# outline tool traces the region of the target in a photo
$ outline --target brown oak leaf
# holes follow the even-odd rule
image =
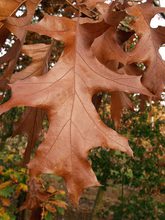
[[[111,116],[114,121],[116,129],[117,128],[119,128],[121,124],[121,121],[120,120],[122,116],[124,108],[125,109],[131,109],[131,110],[133,109],[133,105],[131,101],[128,97],[124,92],[112,92],[111,95]]]
[[[100,12],[105,22],[109,25],[106,31],[101,35],[97,38],[95,40],[92,45],[92,49],[98,60],[110,68],[112,60],[113,62],[116,61],[124,64],[128,61],[125,59],[127,59],[126,55],[122,49],[118,42],[117,35],[117,25],[118,27],[120,21],[126,16],[126,12],[122,10],[117,11],[113,11],[116,4],[115,2],[110,5],[104,4],[99,4],[97,7]],[[104,46],[107,45],[106,47]]]
[[[23,134],[27,135],[28,139],[28,143],[26,148],[25,150],[23,162],[25,164],[27,164],[30,160],[31,153],[34,148],[42,129],[42,123],[45,116],[45,114],[44,110],[36,108],[30,107],[28,107],[23,114],[19,120],[14,124],[14,128],[13,135],[14,136],[18,134]],[[12,83],[18,80],[22,80],[32,76],[37,76],[47,72],[48,70],[48,64],[49,58],[51,53],[52,45],[40,44],[35,44],[33,45],[24,45],[22,49],[22,52],[31,57],[32,57],[32,63],[23,70],[12,75],[11,81],[10,82]]]
[[[24,153],[23,164],[25,165],[30,161],[30,157],[33,149],[34,149],[36,142],[37,141],[42,130],[42,123],[45,116],[45,112],[41,109],[30,107],[28,107],[23,114],[19,120],[14,124],[14,128],[12,136],[14,136],[20,134],[27,135],[28,140],[26,141],[28,142]]]
[[[32,58],[32,63],[25,68],[24,70],[17,72],[14,73],[11,78],[10,82],[12,83],[18,80],[22,80],[32,76],[36,76],[44,74],[43,73],[48,71],[48,63],[51,52],[51,45],[41,44],[42,43],[38,44],[26,45],[23,46],[21,52]]]
[[[45,139],[38,148],[35,156],[30,162],[28,166],[30,171],[31,176],[35,176],[41,173],[54,173],[61,176],[65,179],[67,187],[70,197],[74,203],[77,203],[82,192],[86,188],[90,186],[95,186],[99,185],[94,173],[87,159],[88,153],[92,148],[101,146],[123,151],[132,156],[132,151],[129,146],[127,139],[105,125],[101,120],[92,102],[93,95],[100,91],[112,91],[137,92],[149,95],[151,94],[142,85],[139,76],[131,76],[124,74],[118,74],[108,69],[96,59],[90,47],[93,41],[107,26],[102,22],[100,23],[84,24],[80,25],[78,21],[74,21],[70,19],[62,17],[55,17],[46,15],[38,24],[31,26],[27,29],[64,41],[65,47],[63,54],[56,64],[48,73],[41,76],[27,78],[27,79],[10,84],[12,91],[12,96],[10,100],[2,105],[0,109],[0,114],[15,106],[19,106],[23,105],[27,106],[38,107],[46,110],[50,125]]]
[[[132,75],[143,75],[142,81],[145,86],[155,95],[159,96],[163,90],[165,81],[165,76],[164,72],[165,68],[165,63],[162,59],[158,51],[160,47],[165,41],[165,27],[159,27],[155,29],[150,27],[150,22],[153,17],[158,13],[165,12],[165,8],[159,7],[154,6],[153,1],[147,1],[146,3],[130,6],[126,5],[125,10],[113,11],[113,4],[115,5],[115,3],[111,4],[109,7],[107,6],[100,5],[99,10],[103,15],[105,22],[109,24],[110,26],[104,33],[95,40],[92,46],[93,50],[100,62],[101,62],[110,67],[112,62],[116,61],[121,63],[125,65],[120,71]],[[132,16],[133,20],[129,23],[129,27],[136,33],[139,38],[137,43],[133,50],[129,51],[125,51],[123,47],[125,41],[124,39],[127,35],[127,43],[129,40],[133,32],[128,32],[128,33],[117,30],[117,26],[119,23],[126,15]],[[136,67],[135,63],[144,63],[147,68],[145,72],[139,71],[138,67]],[[104,47],[105,43],[109,46]],[[114,25],[113,23],[114,19],[115,21]],[[106,8],[106,10],[102,9]]]
[[[7,3],[6,4],[6,0],[1,0],[0,5],[0,21],[3,20],[4,20],[10,16],[14,14],[14,12],[16,12],[19,7],[25,2],[27,1],[25,0],[11,0]]]
[[[16,36],[16,38],[15,42],[12,47],[10,47],[8,53],[3,56],[0,59],[1,63],[5,62],[9,62],[7,67],[2,77],[5,78],[10,79],[11,75],[12,74],[16,64],[18,58],[20,53],[21,47],[23,45],[26,35],[27,32],[23,27],[31,22],[31,20],[34,14],[34,12],[40,1],[41,0],[11,0],[6,3],[6,0],[1,0],[0,5],[0,29],[6,29],[12,33]],[[17,16],[16,14],[22,5],[24,5],[26,9],[23,14],[22,16]],[[4,38],[5,37],[3,31],[0,30],[0,35],[2,32],[2,37]]]
[[[159,97],[164,88],[165,76],[164,71],[165,65],[158,52],[159,47],[164,43],[165,39],[165,30],[162,26],[156,29],[152,29],[150,26],[150,22],[153,16],[159,12],[159,13],[165,10],[164,8],[156,7],[153,5],[153,1],[148,1],[147,3],[138,5],[134,5],[131,7],[125,3],[118,10],[114,10],[114,7],[116,7],[116,2],[114,2],[109,6],[105,4],[98,4],[97,7],[104,19],[106,23],[110,25],[108,29],[100,36],[95,40],[92,46],[94,52],[98,60],[109,68],[113,70],[119,68],[119,62],[126,65],[117,72],[123,73],[123,72],[129,75],[143,75],[142,81],[147,88],[153,93]],[[131,102],[125,94],[115,93],[114,98],[112,93],[111,113],[116,125],[119,125],[120,117],[122,114],[123,108],[132,108]],[[134,50],[128,52],[124,51],[123,43],[128,41],[134,36],[132,31],[128,32],[122,31],[117,28],[120,22],[128,15],[132,16],[133,20],[128,24],[137,34],[140,38],[140,41],[136,45]],[[143,72],[137,67],[136,63],[143,63],[147,66],[147,70]],[[106,43],[107,47],[104,46]]]
[[[145,86],[153,93],[159,97],[164,88],[165,82],[165,63],[162,59],[158,51],[160,47],[164,42],[165,44],[165,28],[163,27],[159,27],[155,29],[150,27],[150,22],[153,17],[158,13],[165,12],[165,8],[159,7],[155,7],[152,2],[153,1],[149,1],[146,3],[141,5],[135,6],[130,7],[127,11],[128,14],[136,17],[136,19],[132,26],[140,38],[140,40],[135,51],[140,50],[138,55],[137,53],[137,62],[143,62],[146,66],[146,71],[144,71],[142,81]],[[131,73],[135,74],[135,72]],[[141,55],[140,53],[141,50]]]

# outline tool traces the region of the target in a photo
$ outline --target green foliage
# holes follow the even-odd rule
[[[149,219],[152,220],[159,219],[163,219],[163,208],[162,210],[159,206],[158,208],[158,203],[150,196],[145,195],[144,197],[132,193],[132,195],[126,198],[125,197],[121,204],[121,202],[120,202],[117,204],[110,207],[110,211],[114,212],[113,213],[113,218],[116,220],[124,220],[128,219],[135,220]]]
[[[19,210],[23,204],[25,200],[28,189],[28,177],[27,168],[22,168],[22,162],[24,149],[27,142],[26,138],[23,135],[22,137],[17,135],[15,138],[8,138],[12,132],[13,121],[17,121],[24,108],[15,108],[1,116],[0,141],[1,145],[0,152],[0,220],[15,220],[18,216],[22,216]],[[65,192],[62,190],[56,190],[55,182],[59,181],[57,177],[49,175],[42,175],[41,178],[43,185],[43,190],[49,194],[49,199],[44,201],[41,205],[43,219],[53,219],[49,216],[55,216],[56,214],[63,215],[66,207],[65,198]]]
[[[7,148],[2,151],[1,150],[0,159],[0,208],[1,206],[0,213],[0,219],[5,220],[10,219],[8,220],[12,220],[16,219],[16,214],[18,211],[19,202],[23,200],[28,189],[26,182],[27,180],[26,168],[21,168],[18,164],[18,159],[20,156],[18,150],[14,153],[12,152],[12,148],[8,147]]]
[[[105,207],[99,211],[98,215],[102,218],[107,219],[107,216],[113,216],[113,219],[118,220],[123,219],[121,220],[129,219],[133,220],[140,219],[164,219],[164,208],[163,202],[164,194],[164,168],[163,155],[165,151],[164,126],[165,122],[164,117],[163,107],[159,105],[153,105],[152,110],[150,105],[145,112],[128,112],[124,116],[122,129],[120,129],[120,133],[128,137],[130,141],[130,145],[134,153],[134,157],[131,158],[124,154],[119,152],[109,151],[100,148],[90,153],[90,158],[92,161],[92,166],[99,180],[105,189],[110,185],[112,188],[115,183],[115,187],[122,193],[118,197],[118,202],[116,203],[109,204],[109,208]],[[102,119],[110,126],[113,125],[109,116],[110,109],[109,105],[110,97],[104,94],[102,104],[104,108],[100,110]]]

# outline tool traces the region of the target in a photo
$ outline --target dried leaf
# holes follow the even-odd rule
[[[42,123],[45,116],[45,112],[41,109],[39,109],[30,107],[26,109],[26,110],[21,117],[18,122],[14,124],[14,129],[12,137],[18,134],[20,134],[27,135],[28,139],[28,143],[26,148],[24,154],[23,164],[27,164],[30,160],[30,157],[33,149],[34,149],[36,142],[38,139],[42,129]]]
[[[1,113],[17,105],[23,105],[35,107],[39,107],[47,111],[50,124],[48,132],[44,141],[38,148],[35,158],[30,162],[29,166],[30,172],[32,176],[42,173],[55,173],[61,176],[65,179],[70,196],[73,202],[77,203],[80,196],[84,188],[95,185],[99,185],[94,173],[91,168],[87,160],[89,150],[95,147],[100,146],[109,147],[113,149],[117,149],[132,155],[132,151],[129,146],[127,140],[108,127],[106,127],[100,119],[92,103],[92,96],[98,91],[114,91],[137,92],[148,94],[148,91],[140,84],[140,78],[135,76],[119,75],[106,68],[95,59],[90,48],[94,38],[97,37],[104,27],[104,23],[78,25],[78,23],[69,19],[65,18],[52,17],[47,15],[39,24],[28,27],[31,31],[33,30],[41,34],[46,34],[59,40],[63,40],[66,45],[64,54],[54,67],[45,75],[38,77],[32,77],[15,83],[10,85],[12,89],[12,98],[7,102],[1,106]]]
[[[106,10],[102,10],[103,16],[105,21],[110,25],[109,29],[100,36],[95,40],[92,46],[94,52],[98,60],[110,68],[109,64],[116,61],[125,65],[119,72],[134,75],[142,75],[142,81],[145,86],[153,93],[159,97],[163,90],[165,81],[164,68],[165,70],[165,62],[162,60],[158,51],[159,47],[165,42],[165,27],[159,27],[156,29],[151,29],[150,24],[151,18],[153,18],[155,14],[165,11],[165,8],[157,7],[153,5],[152,1],[145,2],[147,3],[130,6],[126,5],[125,10],[113,11],[112,3],[108,9],[106,5]],[[133,17],[132,21],[128,25],[134,32],[128,32],[126,35],[126,32],[117,31],[117,26],[119,23],[126,15]],[[138,41],[135,46],[132,50],[125,51],[126,46],[125,43],[129,43],[129,41],[134,40],[132,34],[135,32],[138,37]],[[144,72],[139,71],[138,67],[134,67],[129,64],[134,64],[137,63],[144,63],[147,68]],[[101,4],[99,10],[101,11],[102,7],[105,8]],[[126,41],[125,36],[128,40]],[[104,46],[106,43],[107,47]]]
[[[33,108],[30,107],[26,109],[26,110],[23,114],[18,122],[14,124],[14,128],[13,135],[14,136],[18,134],[23,134],[27,135],[28,139],[28,144],[25,151],[24,156],[24,164],[27,164],[30,160],[31,153],[35,146],[36,140],[38,140],[40,134],[42,129],[42,123],[45,116],[45,112],[41,109]],[[18,80],[22,80],[27,78],[31,76],[36,76],[41,75],[46,72],[47,72],[48,68],[48,62],[51,52],[52,45],[40,44],[36,44],[34,45],[25,45],[23,48],[22,52],[31,57],[32,57],[33,62],[23,70],[12,75],[11,82],[14,82]]]
[[[25,0],[11,0],[7,3],[6,4],[6,0],[1,0],[0,5],[0,22],[2,19],[2,21],[11,16],[13,15],[11,14],[14,14],[19,7],[25,2],[27,1]]]
[[[132,103],[125,93],[121,92],[114,92],[112,93],[111,94],[111,116],[115,123],[115,127],[118,128],[119,128],[121,123],[120,120],[122,116],[123,110],[126,109],[133,109],[133,105]]]
[[[159,7],[155,7],[152,2],[153,1],[149,1],[146,3],[141,5],[130,7],[127,11],[128,14],[136,17],[136,21],[135,22],[132,26],[136,32],[140,37],[140,40],[135,51],[139,50],[139,55],[137,52],[137,60],[146,64],[147,69],[144,71],[143,78],[143,83],[150,91],[158,96],[160,96],[160,95],[164,88],[165,82],[165,73],[164,75],[165,67],[165,63],[162,59],[158,51],[160,47],[164,42],[165,44],[165,28],[163,27],[159,27],[155,29],[151,28],[150,26],[150,22],[153,17],[158,13],[163,12],[165,12],[165,8]]]
[[[0,16],[1,20],[1,21],[10,32],[15,34],[21,41],[25,34],[23,30],[20,28],[30,23],[32,17],[37,6],[40,1],[41,0],[11,0],[7,5],[5,0],[1,0],[2,4],[1,2],[0,8],[2,8],[1,13],[3,10],[3,14]],[[25,4],[23,5],[25,5],[27,13],[23,16],[18,17],[17,18],[15,14],[21,5]],[[7,10],[6,8],[5,6],[7,6]]]
[[[24,45],[21,52],[27,55],[32,58],[32,63],[25,68],[24,70],[17,72],[16,73],[12,75],[10,82],[12,83],[18,80],[22,80],[28,78],[26,77],[42,75],[45,71],[46,73],[48,68],[48,63],[51,51],[51,45],[41,44],[35,44],[31,45]]]
[[[21,46],[24,42],[26,34],[27,31],[22,28],[23,27],[31,22],[34,12],[40,0],[12,0],[7,2],[7,5],[5,0],[1,0],[0,5],[0,29],[7,29],[17,37],[17,39],[13,46],[9,49],[8,53],[0,58],[1,63],[10,61],[3,75],[3,78],[10,78],[12,74],[16,64],[18,58],[20,53]],[[17,18],[15,13],[16,13],[22,4],[24,4],[26,8],[27,13],[26,13],[22,16],[18,17]],[[0,33],[2,32],[1,30]]]
[[[113,2],[110,6],[105,4],[99,4],[97,7],[100,12],[102,15],[105,21],[109,26],[105,32],[97,38],[95,40],[92,45],[92,49],[98,60],[108,67],[110,67],[111,66],[107,63],[114,61],[113,62],[117,61],[119,63],[126,64],[128,63],[130,58],[134,55],[135,57],[135,53],[134,51],[130,54],[125,53],[122,46],[121,37],[123,42],[123,36],[125,37],[127,35],[125,32],[121,35],[120,33],[119,35],[118,27],[120,23],[127,15],[127,14],[123,8],[119,10],[114,10],[115,6],[116,6],[116,2]],[[125,7],[129,6],[126,3]],[[106,47],[103,45],[107,45]]]

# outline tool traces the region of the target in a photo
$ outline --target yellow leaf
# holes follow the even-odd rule
[[[7,158],[5,160],[6,162],[11,161],[13,160],[14,156],[14,154],[9,154]]]
[[[5,209],[4,208],[0,208],[0,216],[3,216],[5,212]]]
[[[17,177],[13,174],[11,174],[10,177],[14,183],[18,183],[18,181]]]
[[[11,181],[7,181],[1,184],[0,185],[0,190],[3,189],[8,186],[11,185]]]
[[[65,191],[63,190],[58,190],[56,194],[61,195],[65,195]]]
[[[57,191],[54,186],[49,186],[49,189],[48,187],[47,192],[51,193],[55,193]]]
[[[28,190],[28,186],[26,184],[22,183],[19,184],[21,190],[25,192],[29,191]]]
[[[27,192],[28,190],[28,186],[26,184],[20,183],[16,188],[15,194],[16,198],[18,197],[21,191]]]

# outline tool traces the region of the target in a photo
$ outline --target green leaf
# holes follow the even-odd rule
[[[11,186],[7,186],[7,187],[1,190],[0,191],[0,196],[7,198],[11,196],[14,190]]]
[[[49,212],[48,211],[44,219],[47,220],[52,220],[53,219],[53,215]]]

